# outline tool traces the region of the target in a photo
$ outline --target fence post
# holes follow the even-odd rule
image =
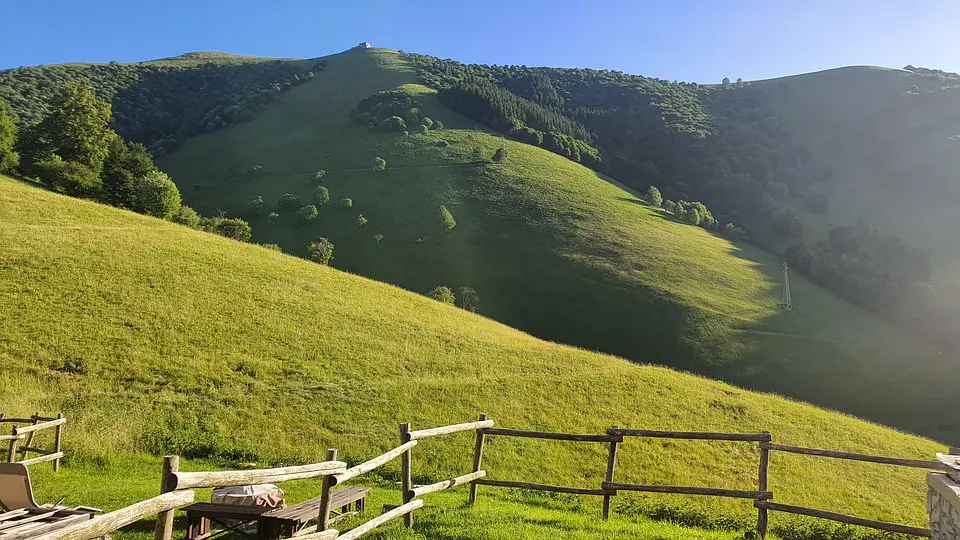
[[[605,482],[613,482],[616,462],[618,440],[611,440],[610,442]],[[603,495],[603,519],[607,520],[609,517],[612,494],[608,492]],[[619,428],[619,426],[613,426],[610,430],[615,430]],[[612,434],[608,430],[608,434]]]
[[[15,462],[18,439],[13,437],[10,442],[8,453],[8,457],[7,461],[11,463]],[[14,425],[11,432],[11,436],[16,437],[17,431],[18,426]]]
[[[55,437],[55,445],[54,452],[58,453],[61,452],[62,444],[62,439],[64,424],[59,424],[61,425],[56,426]],[[58,457],[54,462],[54,471],[57,472],[60,470],[61,458]],[[64,413],[60,412],[57,416],[58,420],[64,418]]]
[[[412,461],[411,450],[407,449],[401,456],[401,478],[402,500],[404,505],[412,500],[412,474],[411,469]],[[400,423],[400,439],[401,445],[410,441],[410,423]],[[413,518],[412,511],[404,515],[404,525],[408,528],[413,527]]]
[[[161,481],[161,494],[174,491],[175,486],[173,473],[179,472],[179,456],[175,455],[164,456],[163,461]],[[158,513],[155,529],[155,540],[171,540],[175,510],[169,510]]]
[[[33,431],[29,433],[27,438],[23,446],[30,447],[33,445],[33,440],[36,433],[37,432]],[[31,417],[33,421],[34,426],[40,422],[39,418],[42,412],[38,411]],[[21,459],[25,459],[27,456],[27,450],[21,448],[19,451],[22,455]]]
[[[760,449],[760,457],[758,481],[758,491],[768,491],[769,452],[769,448],[764,447],[764,441],[758,442]],[[768,524],[768,510],[765,508],[758,508],[758,512],[757,533],[761,539],[765,538]],[[763,433],[769,436],[769,432],[761,432]],[[772,438],[768,436],[768,442]]]
[[[485,436],[482,432],[478,430],[476,435],[475,450],[473,465],[473,472],[479,471],[481,467],[484,446]],[[472,505],[476,501],[478,485],[475,482],[471,482],[469,488],[469,496],[468,503]],[[479,415],[479,420],[483,421],[487,420],[487,415],[484,413]]]
[[[335,479],[333,475],[328,475],[323,478],[322,488],[318,532],[329,529],[330,521],[331,491],[335,483]],[[325,461],[332,461],[336,460],[338,452],[337,448],[331,448],[326,451]]]

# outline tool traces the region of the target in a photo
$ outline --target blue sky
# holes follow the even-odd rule
[[[674,80],[716,82],[725,77],[753,80],[853,64],[866,64],[899,67],[911,64],[960,72],[957,31],[960,0],[796,0],[664,0],[657,2],[588,0],[438,1],[368,0],[317,1],[289,0],[182,1],[144,2],[136,0],[0,0],[0,68],[76,61],[125,62],[165,57],[200,50],[283,57],[315,57],[340,51],[361,42],[468,62],[604,68]]]

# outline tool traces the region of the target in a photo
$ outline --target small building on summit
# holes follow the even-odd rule
[[[371,48],[371,44],[368,42],[360,42],[357,47],[358,48],[362,48],[366,49]]]

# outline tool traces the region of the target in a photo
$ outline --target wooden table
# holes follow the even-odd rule
[[[57,506],[46,506],[32,509],[21,509],[0,513],[0,540],[22,540],[48,533],[75,523],[91,519],[94,514],[90,511]]]

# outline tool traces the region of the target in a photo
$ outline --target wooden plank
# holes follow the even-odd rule
[[[51,517],[58,513],[59,509],[55,508],[53,510],[37,513],[21,519],[11,520],[0,523],[0,532],[6,529],[15,528],[36,521],[41,521]]]
[[[885,522],[860,518],[837,513],[759,500],[754,502],[755,507],[762,507],[771,510],[826,519],[843,523],[862,526],[892,532],[922,537],[932,537],[931,529],[920,528]]]
[[[36,526],[24,531],[16,530],[7,531],[0,536],[3,540],[23,540],[57,530],[78,522],[83,522],[92,519],[93,515],[88,513],[70,516],[52,523],[37,523]]]
[[[310,533],[311,534],[295,535],[298,540],[330,540],[338,538],[339,531],[335,529],[329,529],[318,532]]]
[[[508,481],[484,479],[474,480],[474,484],[499,487],[503,487],[544,491],[575,494],[582,495],[594,495],[601,496],[606,494],[606,490],[600,489],[578,488],[548,485],[526,482]]]
[[[176,472],[172,475],[175,479],[174,489],[205,488],[239,485],[249,485],[279,482],[300,479],[314,478],[319,476],[340,474],[346,471],[346,463],[339,461],[332,461],[303,465],[266,469],[201,472]]]
[[[473,472],[475,473],[481,470],[482,459],[483,455],[485,440],[485,434],[480,430],[476,430],[475,449],[473,463]],[[469,487],[468,504],[474,504],[477,496],[477,490],[478,488],[476,482],[472,482]],[[483,413],[479,415],[479,421],[487,421],[487,414]]]
[[[62,452],[58,452],[45,455],[23,460],[18,463],[25,465],[33,465],[33,464],[56,460],[62,458],[65,454]]]
[[[56,427],[55,432],[54,453],[62,452],[62,444],[63,436],[64,424],[61,424]],[[58,472],[60,469],[61,461],[60,457],[54,461],[54,472]],[[57,414],[57,419],[65,419],[63,412]]]
[[[9,446],[7,460],[9,463],[15,462],[16,456],[16,450],[18,442],[21,437],[17,432],[17,427],[15,424],[12,429]]]
[[[0,423],[9,423],[26,424],[30,424],[35,420],[32,418],[0,418]]]
[[[175,455],[171,455],[163,457],[160,492],[163,493],[173,492],[176,488],[176,479],[174,476],[179,470],[179,456]],[[162,511],[158,513],[155,525],[155,540],[171,540],[174,520],[174,511]]]
[[[605,490],[650,492],[695,495],[716,496],[736,498],[761,499],[771,499],[773,496],[772,492],[763,491],[736,490],[730,489],[699,487],[634,484],[612,483],[604,482],[602,485]]]
[[[60,418],[53,420],[34,424],[21,427],[17,429],[17,434],[26,434],[53,427],[65,424],[67,422],[67,418]]]
[[[605,482],[613,482],[615,471],[618,441],[611,441],[609,446],[607,466],[605,477]],[[604,493],[603,499],[602,512],[602,517],[604,520],[608,520],[613,493]],[[618,426],[614,426],[610,429],[614,430],[618,429]]]
[[[419,499],[415,499],[362,524],[338,537],[343,540],[353,540],[370,531],[392,520],[407,514],[423,506],[423,500]]]
[[[829,450],[784,445],[766,442],[761,444],[761,447],[773,450],[799,454],[859,461],[927,469],[953,471],[950,467],[938,461],[933,461],[909,459],[895,458]]]
[[[609,442],[613,440],[621,441],[622,437],[614,435],[570,434],[521,430],[498,428],[482,428],[477,431],[487,435],[492,435],[557,440],[588,442]]]
[[[23,435],[18,435],[12,434],[10,435],[0,435],[0,441],[13,440],[20,440],[25,438],[25,436]]]
[[[37,430],[33,429],[28,432],[28,436],[25,442],[25,446],[31,446]],[[33,426],[25,426],[28,427],[34,427],[40,424],[39,418],[40,412],[38,411],[31,416]],[[21,453],[21,458],[25,458],[25,454],[22,450],[18,450],[19,453]],[[18,434],[22,434],[24,432],[18,429]]]
[[[336,484],[341,484],[355,477],[375,469],[402,454],[417,444],[417,441],[410,441],[379,456],[339,473],[335,475]]]
[[[495,425],[494,421],[490,420],[481,421],[457,424],[427,429],[412,431],[410,433],[411,440],[415,440],[442,435],[446,435],[483,428],[490,428]]]
[[[412,460],[411,451],[409,448],[401,454],[401,491],[403,504],[409,503],[413,498],[410,492],[412,488]],[[399,427],[401,444],[405,444],[413,440],[411,436],[409,423],[401,423]],[[405,527],[412,528],[413,524],[413,516],[412,512],[407,512],[403,517]]]
[[[19,447],[18,453],[23,453],[30,452],[39,453],[43,455],[48,455],[56,452],[52,450],[47,450],[28,446],[24,445]]]
[[[330,522],[331,502],[331,491],[335,484],[335,481],[332,476],[326,476],[323,480],[320,505],[318,528],[320,531],[325,532],[329,529]],[[335,461],[338,453],[338,449],[332,448],[326,451],[325,461]]]
[[[463,475],[447,480],[428,485],[418,487],[410,490],[410,499],[414,498],[448,489],[460,485],[469,483],[486,476],[486,470],[480,470]]]
[[[760,458],[758,470],[758,491],[764,492],[768,490],[769,464],[769,449],[764,447],[762,443],[759,450],[760,452]],[[768,513],[766,508],[757,507],[758,513],[757,532],[761,539],[766,537],[768,522]]]
[[[163,494],[158,496],[123,508],[116,511],[96,516],[89,520],[79,523],[42,535],[33,538],[33,540],[88,540],[107,535],[125,526],[163,511],[171,510],[192,503],[195,498],[195,493],[191,490],[182,490]]]
[[[11,511],[0,513],[0,522],[5,521],[29,513],[28,509],[19,509]]]
[[[697,440],[753,441],[757,442],[762,441],[770,441],[772,436],[768,433],[730,433],[708,432],[690,432],[636,429],[613,428],[606,431],[611,435],[682,439]]]

